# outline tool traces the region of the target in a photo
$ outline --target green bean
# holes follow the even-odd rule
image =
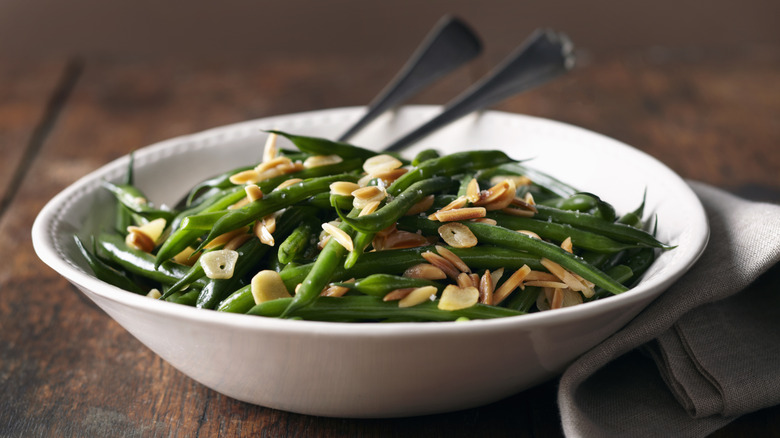
[[[623,243],[590,231],[579,229],[571,225],[545,221],[531,218],[514,216],[502,213],[490,212],[487,217],[495,219],[500,226],[514,230],[525,230],[534,232],[544,239],[551,240],[560,243],[570,236],[574,248],[589,250],[600,253],[615,253],[626,249],[635,248],[637,245]]]
[[[202,249],[205,245],[219,235],[249,224],[254,221],[264,216],[304,200],[320,192],[328,191],[331,183],[339,181],[356,181],[357,177],[347,174],[340,174],[309,179],[292,185],[280,190],[276,190],[253,202],[239,209],[229,211],[215,222],[207,237],[203,240],[198,249]]]
[[[172,232],[159,249],[156,256],[156,267],[164,261],[173,257],[192,244],[203,234],[203,230],[192,229],[186,230],[180,228]],[[246,195],[242,187],[238,187],[228,191],[225,195],[206,207],[202,209],[199,215],[213,214],[214,215],[223,215],[227,208],[244,198]],[[190,218],[198,215],[188,216]]]
[[[557,209],[541,205],[536,206],[538,212],[533,216],[540,220],[545,220],[572,225],[586,230],[593,231],[621,242],[636,244],[665,249],[672,249],[657,240],[650,234],[642,230],[623,224],[607,221],[599,217],[579,212],[567,211]]]
[[[74,240],[80,252],[85,259],[97,278],[105,282],[125,290],[139,294],[145,295],[147,292],[142,289],[122,272],[114,269],[88,251],[84,246],[78,236],[74,235]]]
[[[235,291],[217,305],[216,310],[219,311],[233,313],[247,313],[252,307],[256,305],[254,298],[251,292],[251,285],[246,285]]]
[[[370,214],[354,218],[348,218],[337,207],[336,211],[343,221],[356,230],[366,233],[375,233],[384,229],[392,225],[401,217],[415,204],[430,194],[448,190],[449,188],[453,187],[453,182],[450,178],[440,177],[436,177],[414,183],[380,209]]]
[[[245,166],[236,168],[203,181],[193,187],[185,198],[184,205],[190,207],[197,197],[200,198],[203,196],[203,189],[216,189],[223,190],[236,186],[229,180],[232,176],[240,172],[252,169],[256,166]]]
[[[414,183],[436,176],[450,176],[495,166],[514,161],[503,152],[487,150],[488,151],[475,151],[454,153],[446,156],[427,160],[400,177],[389,186],[387,191],[390,195],[395,196],[401,193]]]
[[[557,246],[506,228],[475,222],[461,222],[470,229],[481,243],[486,243],[524,251],[537,256],[546,258],[579,275],[598,286],[615,294],[624,292],[628,289],[596,268],[586,263],[581,259]]]
[[[189,306],[195,306],[197,299],[201,292],[200,290],[194,289],[193,290],[181,291],[172,294],[165,298],[165,301],[181,304]]]
[[[310,243],[315,234],[315,224],[313,220],[309,220],[303,222],[279,245],[277,255],[279,262],[285,265],[300,257],[306,248]]]
[[[244,276],[256,267],[261,259],[268,251],[270,247],[262,243],[254,237],[236,249],[239,255],[232,277],[225,279],[212,279],[206,283],[197,299],[196,307],[211,309],[217,306],[218,303],[223,300],[239,287]]]
[[[294,298],[282,298],[266,302],[253,307],[246,313],[256,315],[270,317],[300,317],[305,320],[336,321],[364,321],[381,320],[391,318],[410,318],[414,320],[437,321],[453,321],[459,318],[464,317],[471,319],[487,319],[522,315],[523,313],[509,309],[479,304],[466,308],[452,311],[439,309],[436,302],[426,302],[410,307],[403,308],[399,307],[397,302],[384,302],[382,298],[371,296],[345,296],[343,297],[315,297],[310,305],[289,310]]]
[[[575,194],[578,190],[570,185],[565,183],[546,173],[533,168],[525,166],[517,161],[496,166],[480,173],[480,178],[489,179],[494,176],[503,176],[507,175],[518,176],[526,176],[531,180],[533,185],[548,193],[553,194],[557,197],[562,198],[566,198]]]
[[[121,233],[126,233],[127,227],[134,224],[130,210],[124,206],[122,202],[117,202],[116,207],[115,229]],[[134,185],[134,153],[130,152],[128,166],[124,182],[127,185]]]
[[[168,261],[163,262],[160,266],[156,267],[154,256],[145,252],[128,247],[125,243],[123,238],[117,235],[111,234],[101,234],[97,240],[97,246],[105,255],[110,260],[127,271],[148,279],[155,281],[164,285],[171,285],[177,282],[183,276],[187,273],[189,267]],[[204,282],[199,280],[195,282],[202,287]]]
[[[410,164],[415,167],[419,166],[423,162],[432,159],[438,158],[441,156],[437,150],[431,149],[426,149],[419,152],[414,158]]]
[[[365,294],[379,297],[383,297],[392,291],[399,289],[424,287],[427,286],[434,286],[441,290],[443,286],[428,280],[405,277],[387,274],[373,274],[362,279],[359,279],[352,283],[336,283],[336,285],[350,288]]]
[[[270,129],[269,133],[274,133],[283,136],[292,142],[300,151],[316,155],[330,155],[335,154],[345,159],[352,158],[359,158],[363,160],[377,155],[377,152],[362,148],[343,142],[337,142],[322,138],[296,135]]]
[[[346,250],[335,238],[331,237],[326,244],[303,281],[300,288],[295,294],[288,307],[283,313],[284,316],[294,316],[289,314],[311,303],[320,294],[332,277],[334,272],[342,261],[344,257]],[[348,224],[343,223],[338,227],[348,234],[354,234]],[[361,210],[353,209],[349,215],[353,217],[357,216]]]
[[[137,188],[131,185],[125,184],[115,184],[104,180],[101,184],[112,193],[113,193],[117,200],[129,210],[143,217],[148,220],[153,220],[158,218],[162,218],[169,222],[174,216],[174,212],[167,210],[157,209],[151,206],[147,200],[145,195]]]

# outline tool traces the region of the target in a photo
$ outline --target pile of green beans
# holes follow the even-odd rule
[[[491,290],[496,290],[520,268],[548,273],[545,261],[553,262],[592,287],[591,294],[582,293],[579,303],[625,292],[636,285],[661,251],[672,249],[655,238],[644,215],[644,198],[635,210],[618,217],[612,205],[595,195],[580,191],[498,151],[470,151],[441,156],[435,150],[425,150],[409,161],[396,157],[407,172],[388,180],[365,175],[364,164],[378,153],[346,143],[276,131],[268,132],[292,143],[298,150],[280,150],[276,153],[300,164],[311,157],[338,156],[322,166],[299,166],[253,183],[263,196],[247,201],[247,184],[232,178],[240,172],[252,171],[259,162],[204,179],[185,194],[175,208],[153,205],[133,182],[132,159],[124,182],[103,184],[116,198],[116,219],[109,230],[74,241],[97,278],[125,290],[166,301],[224,312],[252,314],[264,317],[351,322],[452,321],[506,317],[544,310],[539,302],[548,292],[538,286],[519,287],[498,304],[483,301],[450,311],[438,304],[443,290],[457,279],[413,278],[403,273],[427,261],[426,256],[440,245],[459,258],[477,278],[496,280]],[[467,247],[445,245],[439,235],[443,223],[433,213],[465,194],[474,182],[484,191],[502,177],[526,181],[516,187],[515,199],[527,214],[517,215],[503,207],[485,212],[482,220],[458,220],[477,241]],[[241,237],[234,249],[238,257],[230,278],[210,278],[197,256],[222,248],[226,243],[217,239],[230,233]],[[362,211],[349,195],[331,193],[331,185],[337,182],[377,185],[385,195],[374,211]],[[251,280],[259,271],[276,271],[290,296],[256,302]],[[128,237],[131,228],[162,220],[165,228],[151,250],[137,247]],[[377,245],[379,233],[417,233],[417,242],[410,247],[386,248]],[[388,294],[434,286],[435,292],[425,301],[402,307]],[[324,223],[333,224],[352,240],[352,248],[333,237],[322,240]],[[271,216],[275,218],[271,242],[261,240],[254,231]],[[337,296],[325,296],[324,291],[337,288],[342,292]],[[181,253],[194,253],[190,262],[182,262]],[[563,249],[563,242],[570,242],[572,249]],[[433,195],[433,202],[420,208]],[[504,275],[489,277],[498,271]]]

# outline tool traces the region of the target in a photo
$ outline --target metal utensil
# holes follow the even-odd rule
[[[574,65],[573,45],[565,34],[549,30],[541,29],[536,31],[512,54],[481,80],[448,103],[439,115],[384,148],[385,151],[397,151],[405,148],[440,128],[470,113],[497,103],[518,93],[542,84],[570,70]]]
[[[367,113],[342,135],[338,140],[343,141],[351,137],[381,114],[406,100],[436,80],[451,72],[480,54],[483,46],[476,34],[460,19],[450,16],[446,16],[439,20],[397,75],[392,80],[369,105]]]

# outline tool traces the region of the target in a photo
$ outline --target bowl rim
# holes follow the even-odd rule
[[[593,316],[641,301],[654,291],[659,295],[688,270],[700,257],[709,240],[709,228],[703,206],[691,188],[674,172],[658,160],[644,152],[610,137],[566,123],[539,117],[499,111],[485,111],[486,114],[514,117],[548,125],[554,129],[562,129],[610,141],[632,150],[666,171],[683,192],[678,194],[686,199],[695,214],[688,219],[693,223],[694,239],[691,247],[674,249],[683,251],[678,267],[669,275],[655,277],[641,283],[627,292],[603,299],[549,312],[537,312],[519,316],[482,320],[471,320],[466,323],[456,322],[438,322],[360,323],[362,330],[355,330],[355,323],[289,320],[219,312],[150,299],[103,282],[77,268],[57,247],[54,225],[61,220],[71,199],[77,195],[85,196],[98,179],[120,167],[126,166],[128,156],[124,155],[104,165],[75,181],[47,202],[34,221],[31,232],[34,250],[42,261],[68,280],[81,288],[118,304],[126,305],[171,318],[191,320],[247,329],[300,333],[316,333],[320,335],[344,335],[364,337],[403,336],[418,336],[421,330],[428,334],[457,335],[464,330],[501,331],[509,327],[518,329],[554,325]],[[353,106],[278,115],[240,122],[172,138],[151,144],[135,151],[136,156],[158,153],[190,139],[217,135],[261,122],[302,117],[331,116],[345,114],[358,116],[366,107]],[[435,112],[442,108],[437,105],[411,105],[403,107],[401,111]]]

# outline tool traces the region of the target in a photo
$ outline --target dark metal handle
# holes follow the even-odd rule
[[[482,49],[482,44],[474,32],[462,21],[454,17],[444,16],[435,26],[397,75],[369,105],[368,112],[340,137],[340,142],[348,139],[384,112],[396,106],[441,77],[449,73],[479,55]]]
[[[511,55],[485,77],[447,104],[439,115],[383,149],[387,151],[397,151],[405,148],[438,129],[472,112],[495,104],[518,93],[542,84],[570,70],[574,64],[573,45],[566,35],[549,30],[537,30]]]

